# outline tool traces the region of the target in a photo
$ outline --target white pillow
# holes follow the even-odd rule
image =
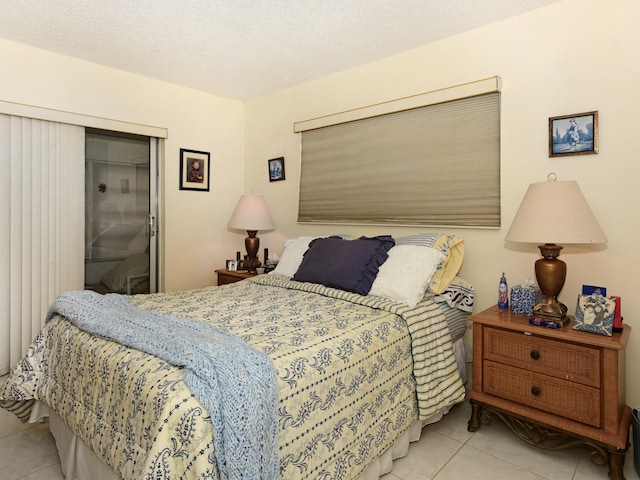
[[[438,266],[446,256],[439,250],[428,247],[413,245],[395,245],[389,252],[389,258],[380,266],[379,272],[368,295],[374,295],[401,302],[413,307],[423,298],[430,281]]]
[[[281,275],[290,278],[296,273],[302,261],[304,253],[308,250],[311,241],[319,237],[306,236],[295,238],[287,240],[284,244],[284,250],[276,267],[276,268],[269,273]]]

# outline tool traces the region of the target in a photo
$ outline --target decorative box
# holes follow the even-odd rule
[[[512,287],[510,301],[511,312],[524,315],[532,315],[534,306],[542,299],[541,293],[538,287],[517,285],[517,286]]]

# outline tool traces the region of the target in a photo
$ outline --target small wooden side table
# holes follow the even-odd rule
[[[225,268],[214,270],[217,275],[217,284],[218,286],[237,282],[257,275],[257,273],[251,273],[247,271],[230,271]]]
[[[623,464],[628,444],[631,410],[625,403],[625,348],[632,328],[624,323],[622,332],[607,336],[573,330],[573,320],[564,328],[552,329],[530,325],[528,316],[514,314],[507,310],[495,306],[469,317],[473,322],[473,387],[469,394],[472,411],[468,426],[469,431],[476,431],[492,414],[504,422],[514,433],[531,445],[554,450],[579,446],[592,449],[591,457],[596,463],[609,465],[609,477],[613,480],[624,480]]]

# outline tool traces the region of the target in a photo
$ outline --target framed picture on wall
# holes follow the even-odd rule
[[[276,181],[285,180],[285,172],[284,157],[281,157],[268,160],[269,174],[269,181],[271,182]]]
[[[574,155],[598,154],[598,111],[588,112],[549,118],[549,156],[554,157]]]
[[[180,190],[209,191],[210,167],[210,153],[206,152],[186,149],[180,149],[180,182],[179,186]]]

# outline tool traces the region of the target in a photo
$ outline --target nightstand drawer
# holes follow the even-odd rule
[[[601,349],[540,337],[494,328],[484,328],[484,359],[517,367],[546,375],[595,387],[599,387],[601,383]]]
[[[601,416],[600,389],[589,387],[572,382],[558,379],[525,370],[487,361],[484,365],[484,392],[493,395],[586,424],[597,427],[601,426]]]
[[[236,277],[235,277],[228,275],[219,273],[218,276],[218,285],[224,285],[237,282],[243,279]]]
[[[226,269],[219,269],[215,270],[218,279],[217,284],[219,286],[237,282],[257,275],[257,273],[250,273],[246,271],[230,271]]]

